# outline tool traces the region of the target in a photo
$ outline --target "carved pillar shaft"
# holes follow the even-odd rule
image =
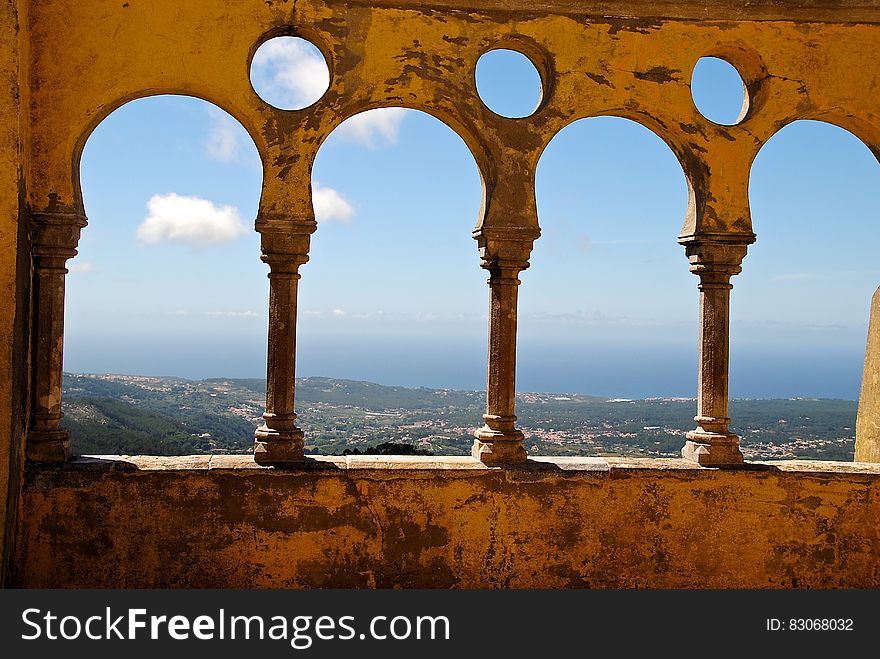
[[[295,260],[279,261],[266,260],[270,266],[269,318],[268,343],[266,410],[263,415],[264,423],[255,433],[255,458],[256,462],[272,464],[303,461],[303,432],[296,426],[295,399],[295,372],[296,338],[298,272],[299,262]]]
[[[486,412],[483,417],[484,425],[474,433],[475,439],[471,455],[488,465],[514,464],[527,461],[527,454],[523,445],[524,435],[515,425],[515,392],[517,323],[517,303],[520,272],[530,266],[528,260],[534,241],[540,234],[535,223],[534,227],[512,226],[484,226],[474,231],[474,237],[478,242],[482,267],[489,272],[489,325],[487,391]]]
[[[686,245],[692,272],[700,277],[700,333],[696,429],[687,434],[687,441],[682,451],[682,457],[706,466],[732,466],[744,463],[739,446],[739,438],[729,431],[728,405],[729,339],[730,278],[741,271],[740,263],[746,252],[746,245],[701,242]]]
[[[86,224],[86,217],[77,214],[46,213],[32,215],[33,255],[31,392],[31,407],[26,448],[27,460],[38,462],[65,462],[70,456],[69,432],[60,427],[62,394],[63,348],[66,261],[77,255],[76,248],[81,230]]]
[[[492,272],[488,283],[490,287],[489,320],[489,337],[487,391],[487,415],[497,427],[512,431],[515,420],[515,385],[518,287],[520,283],[518,277],[518,271],[512,269],[505,271],[498,269]]]
[[[493,264],[488,268],[490,273],[489,332],[487,388],[487,404],[484,416],[485,425],[475,432],[475,440],[472,453],[477,458],[488,464],[524,462],[528,457],[523,446],[523,433],[515,428],[515,390],[517,317],[518,276],[523,264],[508,266]]]
[[[302,462],[304,458],[303,443],[305,434],[296,426],[295,399],[295,378],[297,299],[300,266],[308,261],[307,251],[309,234],[314,230],[314,222],[306,226],[257,223],[263,237],[263,260],[270,268],[267,378],[266,409],[263,415],[264,424],[255,431],[254,460],[261,464],[281,465]]]
[[[700,295],[700,350],[699,362],[698,415],[696,419],[701,428],[709,432],[727,433],[729,424],[728,409],[729,331],[729,307],[731,284],[713,281],[707,281],[707,277],[702,277],[699,285]]]

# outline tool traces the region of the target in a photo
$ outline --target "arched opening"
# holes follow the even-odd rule
[[[133,101],[111,113],[90,135],[81,158],[81,184],[89,226],[82,231],[78,256],[70,261],[67,279],[62,426],[70,428],[74,453],[178,454],[246,451],[253,444],[253,434],[264,404],[259,390],[232,397],[230,389],[244,386],[205,378],[265,378],[267,308],[265,267],[259,260],[259,237],[252,229],[261,190],[262,165],[252,140],[238,122],[214,105],[188,96],[156,96]]]
[[[687,208],[689,188],[676,156],[658,136],[637,122],[613,117],[597,117],[576,122],[557,134],[542,156],[537,173],[537,199],[542,236],[535,244],[530,267],[521,277],[517,390],[542,394],[520,394],[518,413],[529,453],[589,455],[677,455],[693,423],[697,352],[696,281],[676,240]]]
[[[731,397],[771,399],[759,402],[772,406],[761,420],[755,401],[733,400],[731,416],[742,439],[742,451],[748,458],[810,458],[852,460],[856,415],[871,297],[880,282],[874,251],[880,229],[880,168],[874,155],[858,138],[838,126],[816,121],[797,121],[777,132],[760,151],[751,169],[749,196],[754,230],[758,237],[745,260],[735,285],[731,321]]]
[[[312,238],[310,261],[301,270],[297,364],[297,404],[307,452],[333,453],[368,450],[385,441],[399,445],[390,452],[406,451],[404,444],[436,454],[467,454],[473,441],[472,430],[479,421],[484,400],[486,352],[486,275],[479,267],[476,246],[471,236],[481,201],[480,175],[466,144],[446,124],[423,112],[391,108],[362,113],[341,124],[321,147],[313,171],[314,202],[319,228]]]

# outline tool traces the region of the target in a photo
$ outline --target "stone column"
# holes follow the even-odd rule
[[[84,215],[75,213],[34,213],[31,217],[33,265],[32,298],[31,388],[31,407],[25,454],[30,462],[65,462],[70,456],[69,432],[59,426],[63,415],[61,410],[63,355],[63,332],[66,262],[77,254],[76,248],[81,230],[88,223]]]
[[[520,272],[529,266],[528,257],[537,234],[515,229],[483,229],[475,232],[481,255],[481,266],[489,271],[489,328],[487,391],[487,407],[483,417],[485,425],[476,431],[471,455],[488,465],[512,464],[526,462],[527,454],[523,445],[524,434],[515,427],[515,391],[517,320],[517,301]]]
[[[264,424],[255,431],[254,458],[259,464],[278,465],[298,463],[304,461],[302,430],[296,426],[295,399],[295,377],[297,298],[300,266],[308,261],[309,236],[316,228],[315,222],[293,223],[275,220],[263,220],[256,224],[262,236],[262,260],[269,265],[270,274],[267,381],[266,410],[263,415]]]
[[[690,263],[690,270],[700,278],[700,335],[696,429],[686,435],[687,440],[681,454],[684,458],[705,466],[735,466],[743,463],[743,457],[739,447],[739,438],[729,431],[728,402],[729,334],[730,278],[741,271],[741,263],[747,251],[747,244],[698,240],[684,244]]]

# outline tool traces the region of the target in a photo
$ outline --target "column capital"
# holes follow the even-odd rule
[[[269,277],[285,276],[300,278],[299,267],[309,261],[309,257],[307,254],[268,252],[264,250],[261,255],[261,260],[269,266],[270,270]]]
[[[261,213],[255,224],[255,228],[261,235],[261,260],[270,266],[271,274],[296,274],[300,266],[309,260],[310,235],[317,229],[317,224],[312,217],[301,218]]]
[[[309,235],[313,233],[317,230],[317,223],[314,216],[297,216],[278,213],[270,213],[260,211],[255,222],[255,229],[260,233],[264,235],[270,233],[278,233],[292,235],[304,234]]]
[[[529,267],[529,258],[534,242],[540,235],[540,230],[536,227],[528,227],[508,226],[494,227],[490,226],[476,228],[472,234],[477,241],[481,260],[480,265],[492,274],[493,278],[508,279],[516,279],[518,273]]]
[[[701,232],[695,233],[680,234],[678,238],[679,244],[686,245],[699,243],[741,245],[749,245],[755,243],[757,235],[752,232]]]
[[[76,250],[82,229],[87,225],[87,219],[84,214],[73,212],[31,212],[30,217],[32,251],[39,264],[63,268],[66,261],[76,256]]]
[[[689,270],[701,278],[700,287],[716,285],[714,286],[730,287],[730,278],[742,271],[741,264],[747,252],[748,245],[754,242],[754,234],[750,236],[715,236],[707,238],[694,236],[678,240],[685,248],[686,255],[690,263]]]

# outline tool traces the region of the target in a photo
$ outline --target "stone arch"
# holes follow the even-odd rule
[[[749,193],[759,239],[748,260],[738,306],[746,312],[743,321],[755,322],[763,310],[771,310],[774,325],[761,331],[760,340],[781,345],[785,324],[795,326],[799,349],[777,348],[766,368],[768,374],[786,373],[786,379],[778,382],[773,374],[765,380],[781,394],[855,399],[858,395],[858,377],[863,373],[859,410],[870,409],[875,416],[877,392],[864,389],[875,378],[877,359],[866,359],[863,372],[861,361],[869,309],[876,307],[868,302],[878,283],[868,264],[874,258],[865,231],[876,224],[876,183],[880,178],[874,128],[860,117],[819,110],[799,114],[797,119],[781,122],[761,147],[750,167]],[[766,166],[787,162],[773,159],[786,147],[804,149],[799,159],[816,162],[815,179],[800,178],[812,170],[796,170],[788,175]],[[834,174],[844,168],[821,162],[832,156],[852,158],[844,180]],[[747,337],[745,328],[741,332],[741,343],[756,343],[756,337]],[[756,348],[752,348],[742,359],[754,361]],[[821,453],[821,459],[840,459],[833,454]],[[853,214],[871,208],[868,217]],[[804,383],[786,392],[792,381]],[[850,200],[861,197],[860,190],[867,196],[857,203]],[[748,382],[748,388],[758,390],[756,383]],[[762,294],[775,301],[772,308]],[[824,322],[812,320],[817,312]],[[827,187],[825,194],[811,191]],[[831,321],[833,332],[823,326]],[[862,402],[874,399],[866,408]],[[800,201],[806,192],[809,201]],[[759,395],[777,395],[758,391]]]
[[[473,146],[474,141],[464,138],[462,133],[467,136],[472,135],[468,130],[462,130],[462,122],[451,119],[447,113],[439,111],[435,108],[425,107],[419,104],[403,104],[397,105],[375,104],[359,112],[340,114],[346,118],[334,123],[334,129],[320,141],[320,145],[310,165],[309,171],[310,175],[309,184],[313,188],[314,164],[320,159],[322,151],[328,144],[329,138],[345,128],[345,122],[355,121],[371,112],[379,112],[385,110],[404,110],[415,115],[420,115],[442,130],[446,141],[455,141],[464,147],[464,151],[469,155],[480,182],[482,201],[482,206],[485,206],[486,183],[486,176],[480,162],[480,154],[485,164],[488,156],[480,145],[476,150]],[[479,224],[482,214],[482,210],[477,213],[476,223]],[[325,180],[320,182],[326,184]]]
[[[431,117],[443,125],[460,139],[467,149],[476,166],[482,187],[483,199],[482,207],[476,222],[477,229],[481,226],[485,217],[487,190],[487,182],[493,180],[496,169],[492,156],[485,142],[480,136],[480,130],[469,122],[464,114],[458,115],[431,104],[418,102],[406,103],[389,103],[368,103],[349,108],[336,114],[325,132],[321,135],[309,157],[308,170],[310,175],[321,148],[330,136],[345,122],[371,111],[391,109],[400,109],[422,113]]]
[[[554,140],[575,124],[595,118],[612,118],[626,120],[641,127],[665,144],[675,157],[684,176],[688,194],[688,201],[686,216],[683,220],[685,228],[690,224],[696,224],[693,219],[698,205],[695,191],[694,180],[701,176],[701,162],[695,150],[690,145],[688,141],[681,139],[679,135],[666,129],[663,122],[647,114],[636,112],[631,112],[620,109],[599,114],[588,114],[577,116],[570,121],[560,126],[550,134],[537,155],[535,170],[540,166],[540,162],[546,150]]]
[[[111,115],[132,103],[147,99],[170,97],[192,98],[206,103],[230,116],[244,129],[256,149],[261,161],[264,179],[266,174],[266,164],[265,145],[251,117],[230,104],[219,100],[213,95],[174,91],[151,90],[147,92],[134,93],[101,107],[101,111],[91,118],[75,140],[72,155],[72,177],[75,195],[74,203],[78,212],[84,212],[80,176],[80,171],[82,156],[89,139],[97,128]]]
[[[748,177],[749,191],[751,192],[752,179],[754,166],[761,154],[766,152],[767,148],[777,136],[790,127],[803,122],[812,122],[824,124],[851,136],[860,142],[874,157],[880,165],[880,129],[872,124],[857,117],[843,114],[833,111],[816,111],[778,122],[770,134],[754,149],[749,165]]]
[[[485,222],[487,198],[491,193],[491,181],[495,179],[497,168],[494,157],[479,128],[466,113],[415,100],[408,102],[398,99],[355,103],[342,108],[326,107],[323,98],[306,110],[271,110],[273,114],[267,124],[267,131],[284,134],[284,144],[292,144],[296,146],[279,148],[276,143],[270,147],[279,157],[263,156],[264,169],[263,192],[260,209],[261,217],[296,217],[308,222],[313,221],[312,204],[310,184],[315,161],[327,140],[343,123],[367,112],[389,109],[401,109],[419,112],[429,116],[441,123],[462,141],[476,165],[482,188],[483,198],[482,210],[475,219],[478,228]],[[307,114],[301,122],[298,115]]]
[[[774,123],[771,130],[754,151],[750,165],[750,171],[761,151],[783,130],[800,121],[814,121],[827,124],[849,133],[863,143],[866,148],[880,161],[880,119],[875,123],[858,116],[833,109],[828,110],[816,109],[809,112],[799,113],[781,120]]]
[[[487,182],[493,179],[497,169],[490,151],[482,136],[479,128],[463,113],[454,113],[435,105],[421,102],[386,102],[384,103],[369,103],[346,109],[338,114],[329,126],[329,130],[323,135],[317,144],[312,161],[316,158],[320,148],[339,126],[351,119],[370,111],[388,109],[401,109],[419,112],[428,115],[442,124],[462,141],[476,165],[483,190],[484,209],[487,190]],[[477,226],[481,225],[482,217],[477,220]]]

